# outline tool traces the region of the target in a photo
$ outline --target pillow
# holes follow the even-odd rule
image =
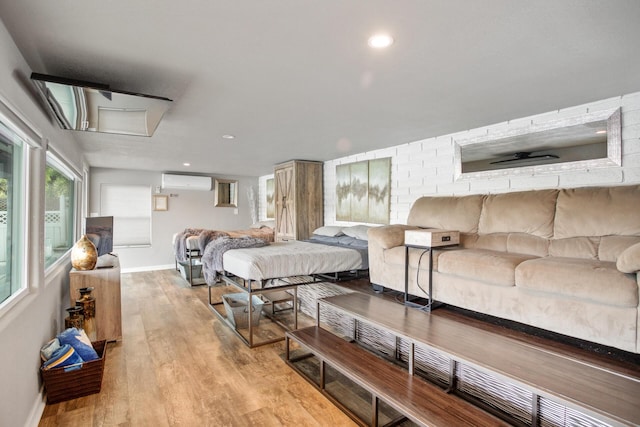
[[[342,232],[343,227],[339,226],[322,226],[324,227],[320,227],[313,231],[313,234],[324,236],[333,237],[341,236],[344,235],[343,230]]]
[[[261,221],[263,228],[266,227],[275,229],[275,220],[263,220],[265,221]]]
[[[616,262],[616,266],[618,270],[624,273],[635,273],[640,271],[640,243],[638,243],[629,247],[621,253]]]
[[[357,239],[364,240],[368,240],[368,230],[373,227],[362,225],[357,225],[350,227],[343,227],[342,232],[348,236],[353,237]]]
[[[60,343],[63,346],[68,344],[73,347],[80,357],[86,362],[99,359],[99,356],[91,344],[91,342],[83,329],[69,328],[57,335],[57,337]]]
[[[56,350],[52,355],[50,359],[43,364],[43,369],[47,370],[55,368],[66,367],[65,372],[76,370],[82,367],[83,360],[73,347],[68,344],[65,344]],[[74,365],[76,366],[69,366]]]
[[[250,228],[255,229],[265,228],[266,227],[271,228],[275,228],[275,220],[263,220],[265,221],[260,221],[255,223],[250,226]]]

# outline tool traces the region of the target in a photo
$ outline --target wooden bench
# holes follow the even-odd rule
[[[355,421],[362,425],[367,425],[325,389],[325,370],[327,364],[372,394],[372,413],[371,426],[378,426],[379,406],[381,400],[417,424],[425,426],[504,426],[508,424],[474,406],[470,403],[435,386],[422,379],[411,374],[406,370],[373,354],[353,343],[348,342],[317,326],[286,332],[286,362],[313,384]],[[301,358],[291,358],[290,347],[290,339],[298,342],[320,360],[320,385],[313,382],[296,364]]]
[[[634,377],[552,352],[521,341],[417,310],[374,296],[355,292],[348,294],[318,300],[318,312],[331,308],[353,317],[354,337],[358,322],[363,322],[395,335],[410,344],[408,367],[409,374],[414,372],[414,351],[416,347],[426,348],[450,360],[450,386],[457,381],[456,367],[469,367],[479,373],[486,374],[505,384],[514,385],[531,394],[530,424],[540,425],[540,402],[558,404],[599,421],[598,425],[629,426],[640,426],[640,378]]]

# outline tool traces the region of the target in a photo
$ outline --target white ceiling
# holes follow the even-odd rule
[[[34,72],[109,84],[111,88],[172,98],[174,102],[152,138],[70,132],[81,143],[90,166],[257,176],[272,173],[273,164],[291,159],[328,160],[633,92],[640,91],[640,0],[532,0],[394,0],[124,0],[0,0],[0,16]],[[383,52],[368,48],[367,37],[381,30],[394,36],[396,44]],[[221,138],[225,133],[237,136],[231,141]]]

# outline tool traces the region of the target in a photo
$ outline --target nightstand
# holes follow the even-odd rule
[[[441,249],[454,247],[459,245],[459,232],[457,231],[434,229],[421,229],[417,230],[405,230],[405,274],[404,305],[416,308],[429,312],[434,308],[434,302],[432,296],[433,253],[433,249]],[[410,299],[408,291],[409,277],[409,248],[419,249],[423,250],[423,255],[428,252],[428,296],[426,305],[414,302]]]

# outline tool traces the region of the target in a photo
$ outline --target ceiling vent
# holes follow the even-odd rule
[[[184,175],[170,174],[162,174],[162,189],[178,189],[187,190],[210,191],[212,187],[212,181],[211,177],[205,176]]]

